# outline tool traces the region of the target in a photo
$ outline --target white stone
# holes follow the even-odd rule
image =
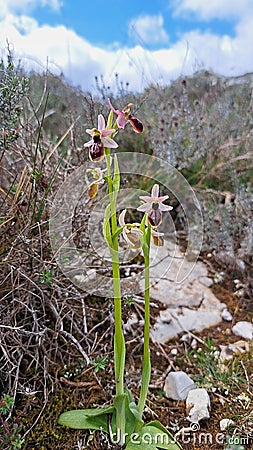
[[[230,419],[226,418],[225,418],[221,420],[220,419],[219,426],[220,424],[220,429],[221,431],[225,431],[229,426],[234,425],[234,421]]]
[[[199,423],[200,420],[206,419],[210,418],[210,399],[209,395],[206,390],[207,389],[201,388],[197,388],[190,391],[186,399],[186,413],[188,414],[187,418],[190,422],[195,423]]]
[[[172,350],[171,348],[171,353],[174,357],[175,356],[179,353],[178,352],[177,348],[173,348]]]
[[[243,339],[248,339],[253,340],[253,324],[249,322],[245,321],[238,321],[232,328],[232,333],[236,335],[245,338]]]
[[[221,314],[222,319],[228,322],[230,322],[234,319],[233,318],[230,312],[226,309],[224,309]]]
[[[196,386],[192,379],[184,372],[182,371],[179,371],[175,372],[171,372],[167,375],[164,386],[164,390],[166,395],[166,397],[170,398],[174,400],[185,400],[190,390],[196,388]]]
[[[164,343],[171,339],[176,337],[180,333],[193,330],[194,331],[199,331],[209,327],[217,325],[221,320],[221,316],[219,308],[216,304],[216,302],[213,303],[213,307],[211,308],[212,303],[206,303],[204,301],[200,309],[191,309],[186,307],[178,308],[169,308],[160,312],[156,322],[150,332],[150,335],[153,342]]]
[[[233,359],[234,355],[237,354],[241,353],[241,354],[249,351],[249,344],[247,341],[241,340],[234,343],[227,345],[228,346],[220,345],[220,347],[221,351],[219,357],[222,362]]]
[[[154,343],[165,343],[169,340],[176,337],[180,334],[190,331],[200,331],[209,327],[218,325],[222,320],[221,315],[224,305],[221,308],[221,303],[215,296],[209,286],[212,284],[212,279],[208,277],[208,271],[206,266],[201,262],[196,262],[188,261],[184,254],[176,244],[169,241],[165,241],[164,246],[159,248],[154,255],[154,249],[151,249],[151,269],[150,273],[151,283],[155,282],[150,291],[151,298],[164,304],[167,308],[161,311],[154,325],[151,329],[150,334],[151,338]]]

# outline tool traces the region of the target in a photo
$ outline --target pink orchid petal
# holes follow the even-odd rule
[[[167,195],[163,196],[157,198],[158,203],[160,203],[168,199],[170,197]]]
[[[117,148],[118,146],[118,144],[111,138],[107,136],[106,137],[102,137],[101,140],[105,146],[105,147],[110,148]]]
[[[159,206],[159,210],[162,211],[169,211],[173,209],[174,208],[168,205],[165,205],[161,203]]]
[[[151,204],[145,203],[144,204],[139,206],[137,209],[138,211],[145,212],[150,211],[151,207],[152,208]]]
[[[111,103],[110,99],[108,97],[108,103],[109,105],[111,110],[116,114],[118,114],[119,110],[115,110],[115,109]]]
[[[146,196],[140,196],[139,198],[144,201],[151,204],[152,202],[153,204],[153,200],[154,201],[152,197]]]
[[[86,133],[92,136],[93,136],[93,129],[86,129]]]
[[[114,129],[110,129],[108,130],[102,130],[101,133],[101,137],[105,137],[114,133],[115,133],[115,130]]]
[[[158,184],[154,184],[152,188],[151,195],[151,196],[153,199],[157,199],[159,195],[159,186]]]
[[[100,132],[104,130],[105,128],[105,120],[102,114],[99,114],[98,117],[98,129]]]
[[[118,128],[124,129],[127,123],[127,120],[126,120],[123,112],[121,110],[118,115],[117,122]]]

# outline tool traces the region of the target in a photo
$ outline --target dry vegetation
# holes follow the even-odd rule
[[[0,384],[1,394],[0,413],[2,436],[0,440],[3,449],[81,449],[112,448],[106,436],[76,431],[67,431],[57,425],[57,416],[66,409],[108,404],[114,391],[112,355],[113,307],[111,299],[90,296],[73,285],[61,272],[51,251],[49,232],[49,215],[55,191],[71,172],[88,158],[83,148],[86,127],[96,124],[97,112],[108,113],[105,98],[109,92],[98,79],[97,96],[82,92],[67,85],[64,80],[50,75],[40,76],[34,73],[25,78],[21,68],[14,67],[11,56],[0,67],[0,209],[1,254],[0,269]],[[130,132],[119,137],[120,150],[147,152],[165,159],[179,169],[192,185],[202,205],[204,220],[204,239],[202,257],[207,263],[212,276],[216,279],[215,292],[229,307],[235,319],[252,320],[253,279],[252,275],[253,253],[253,153],[252,149],[253,107],[252,75],[234,79],[224,79],[207,72],[200,72],[190,78],[180,79],[165,88],[151,86],[142,94],[132,96],[116,77],[119,92],[115,101],[120,107],[133,100],[146,127],[142,138],[135,140]],[[245,435],[253,430],[252,404],[235,399],[244,391],[252,402],[252,356],[250,351],[228,364],[226,372],[222,374],[216,371],[212,348],[234,341],[235,337],[228,333],[228,323],[219,327],[197,335],[200,352],[195,354],[189,345],[177,341],[161,346],[152,345],[152,378],[146,418],[157,417],[174,432],[187,425],[183,403],[169,401],[163,395],[163,380],[169,368],[185,370],[202,385],[207,385],[212,397],[212,417],[201,430],[219,432],[219,422],[232,408],[235,424],[230,433]],[[128,384],[134,394],[139,387],[142,340],[142,329],[127,333],[128,368]],[[124,308],[124,321],[134,312],[143,317],[142,304],[126,301]],[[174,218],[179,235],[183,239],[185,223],[178,208]],[[184,449],[217,449],[217,443],[207,445],[183,444]],[[177,356],[171,354],[171,348],[178,348]],[[8,397],[14,399],[7,408]],[[248,443],[243,448],[253,448]]]

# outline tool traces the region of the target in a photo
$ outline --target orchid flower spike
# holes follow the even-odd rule
[[[136,118],[132,116],[131,111],[131,107],[135,105],[133,103],[129,103],[123,110],[116,110],[111,103],[110,99],[108,99],[108,102],[111,110],[118,116],[116,121],[117,123],[118,128],[124,129],[127,123],[129,122],[136,133],[142,133],[143,131],[143,124]]]
[[[162,220],[162,211],[169,211],[174,208],[168,205],[164,205],[163,202],[168,199],[168,195],[163,196],[159,197],[159,184],[154,184],[151,192],[151,196],[140,196],[140,198],[144,203],[136,209],[139,211],[147,212],[147,220],[151,227],[157,227],[161,224]]]
[[[105,120],[102,114],[98,114],[98,128],[86,129],[86,133],[87,133],[93,138],[83,145],[89,148],[89,156],[91,160],[97,162],[101,161],[104,157],[104,147],[111,148],[117,148],[118,144],[109,136],[116,133],[114,129],[106,129]]]
[[[137,250],[141,248],[141,243],[140,236],[143,234],[139,227],[140,227],[140,223],[127,224],[125,223],[125,219],[126,209],[125,209],[120,213],[119,218],[119,223],[122,228],[123,228],[122,233],[124,239],[132,251],[133,250]]]

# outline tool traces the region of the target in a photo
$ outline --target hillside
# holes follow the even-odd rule
[[[50,242],[50,213],[55,196],[59,188],[75,170],[88,163],[88,150],[83,146],[89,139],[85,129],[97,127],[97,114],[109,115],[107,96],[118,109],[132,102],[134,114],[144,123],[144,133],[136,137],[128,123],[124,133],[118,132],[119,152],[146,153],[172,165],[189,183],[200,204],[203,221],[203,241],[199,259],[205,263],[213,280],[215,293],[230,309],[234,321],[243,320],[252,321],[253,309],[253,220],[253,74],[247,74],[238,78],[222,78],[204,70],[190,77],[178,79],[165,87],[151,86],[142,93],[132,93],[118,81],[118,94],[112,97],[109,89],[98,79],[96,93],[88,93],[67,84],[63,77],[58,78],[50,74],[40,75],[33,73],[26,76],[21,67],[15,67],[10,54],[8,60],[0,65],[0,208],[1,258],[0,271],[1,323],[0,384],[3,402],[0,411],[3,449],[36,449],[101,448],[102,438],[79,431],[68,433],[56,423],[59,413],[67,409],[107,403],[113,389],[112,342],[113,328],[111,299],[90,295],[71,282],[60,268]],[[151,354],[153,364],[152,385],[165,372],[171,358],[170,351],[176,346],[178,353],[172,364],[177,369],[190,371],[202,385],[206,378],[206,365],[215,366],[214,350],[230,342],[231,336],[224,325],[198,335],[200,352],[174,341],[156,347],[153,343]],[[208,381],[216,387],[225,404],[231,405],[242,390],[252,397],[252,354],[250,350],[228,365],[227,372],[239,373],[229,389],[229,379],[210,371]],[[164,398],[162,388],[152,390],[147,416],[154,415],[186,427],[183,405]],[[177,198],[171,193],[172,215],[177,241],[183,249],[187,245],[188,221]],[[252,430],[252,407],[248,406],[246,415],[243,403],[235,405],[233,417],[236,423],[230,433],[245,434]],[[81,229],[75,240],[76,246],[85,242],[87,236],[82,234],[89,217],[89,204],[79,201],[73,219],[75,231]],[[127,367],[138,374],[142,334],[128,335],[130,354]],[[228,410],[213,394],[214,413],[209,422],[204,424],[204,430],[217,430],[218,422]],[[143,313],[139,307],[126,300],[123,321],[127,321],[133,312]],[[150,177],[137,178],[138,188],[149,191]],[[131,383],[134,392],[137,388],[138,380],[135,376]],[[7,399],[13,398],[8,409],[3,410]],[[184,449],[198,449],[185,443]],[[91,362],[84,361],[87,353]],[[127,185],[132,179],[121,181]],[[202,449],[215,448],[202,445]],[[18,447],[21,438],[25,441]]]

